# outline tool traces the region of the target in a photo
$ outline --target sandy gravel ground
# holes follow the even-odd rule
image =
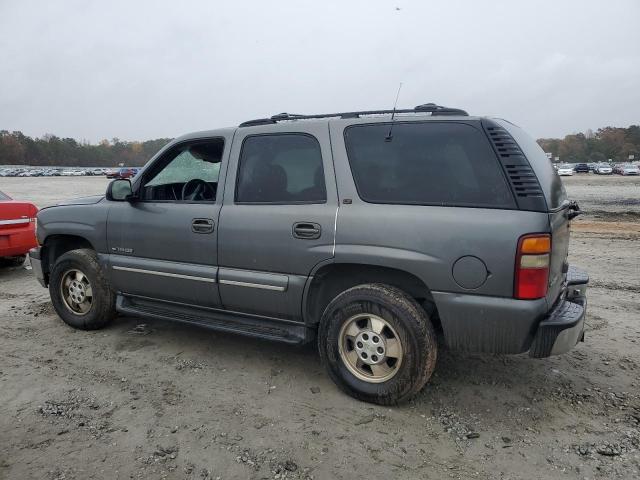
[[[363,404],[339,392],[322,370],[314,348],[297,348],[168,323],[121,318],[103,331],[77,332],[63,324],[52,311],[48,296],[25,267],[0,270],[0,478],[89,479],[163,478],[178,479],[350,479],[354,478],[443,479],[640,479],[640,178],[603,177],[584,175],[564,179],[570,194],[588,213],[574,222],[570,261],[589,270],[592,279],[589,291],[589,313],[586,340],[568,355],[538,361],[522,356],[487,356],[459,354],[441,349],[435,375],[421,394],[411,402],[392,409]],[[43,207],[65,197],[103,192],[107,182],[102,178],[0,179],[0,189],[18,198],[28,198]]]

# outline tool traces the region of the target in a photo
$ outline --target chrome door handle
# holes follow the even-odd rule
[[[212,219],[202,218],[197,218],[192,220],[191,228],[193,233],[204,234],[212,233],[214,230],[214,222]]]

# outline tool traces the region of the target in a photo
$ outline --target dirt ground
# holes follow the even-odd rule
[[[396,408],[383,408],[359,402],[339,392],[323,371],[314,348],[297,348],[170,323],[121,318],[103,331],[79,332],[64,325],[53,312],[46,291],[40,287],[26,267],[0,270],[0,478],[90,479],[149,478],[192,479],[350,479],[354,478],[443,479],[640,479],[640,178],[584,175],[564,178],[570,196],[587,212],[574,222],[570,262],[587,269],[591,275],[586,340],[567,355],[541,360],[521,356],[486,356],[455,353],[441,348],[435,375],[417,399]],[[41,207],[70,196],[103,193],[107,182],[104,178],[1,178],[0,189],[17,198],[31,199]]]

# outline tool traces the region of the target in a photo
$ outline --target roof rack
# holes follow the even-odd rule
[[[380,110],[360,111],[311,115],[291,114],[285,112],[274,115],[269,118],[256,119],[243,122],[238,127],[243,127],[272,124],[282,121],[302,120],[328,118],[340,118],[344,119],[353,118],[358,118],[364,116],[390,114],[415,113],[430,113],[431,116],[450,115],[468,116],[467,112],[461,109],[440,106],[433,103],[428,103],[419,105],[412,109]]]

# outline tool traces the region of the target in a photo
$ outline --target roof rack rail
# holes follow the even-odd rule
[[[368,111],[361,111],[321,114],[310,115],[290,114],[285,112],[274,115],[269,118],[264,118],[245,121],[238,126],[243,127],[272,124],[282,121],[305,120],[310,119],[333,118],[340,118],[344,119],[351,118],[358,118],[362,116],[392,114],[395,110],[372,110]],[[426,103],[415,107],[414,109],[396,109],[395,114],[410,113],[429,113],[433,116],[440,115],[451,115],[468,116],[467,112],[461,109],[440,106],[433,103]]]

